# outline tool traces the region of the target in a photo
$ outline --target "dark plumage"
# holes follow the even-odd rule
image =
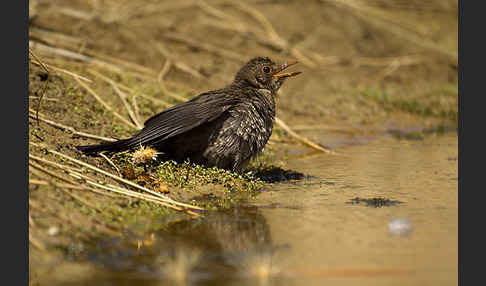
[[[252,157],[260,153],[266,144],[272,132],[275,113],[275,99],[276,93],[286,78],[294,76],[301,72],[280,73],[294,63],[277,66],[272,60],[266,57],[259,57],[251,60],[240,69],[232,83],[225,88],[203,93],[188,101],[174,106],[148,119],[145,123],[145,127],[131,138],[105,144],[75,147],[85,153],[90,154],[102,151],[117,152],[142,146],[150,146],[159,151],[164,153],[166,157],[180,161],[190,157],[191,162],[237,171],[243,169]]]

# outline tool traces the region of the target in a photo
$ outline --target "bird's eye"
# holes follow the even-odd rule
[[[268,73],[267,74],[271,72],[271,68],[268,66],[264,66],[262,69],[264,73]]]

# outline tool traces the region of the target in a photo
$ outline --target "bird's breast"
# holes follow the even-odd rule
[[[256,152],[260,152],[267,142],[272,132],[275,112],[273,106],[270,106],[266,103],[256,103],[251,103],[245,104],[236,109],[233,116],[237,118],[234,123],[236,125],[234,126],[237,136],[248,143],[251,147],[252,151]]]

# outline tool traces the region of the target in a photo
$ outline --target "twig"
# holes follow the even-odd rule
[[[290,135],[295,138],[299,141],[315,149],[326,153],[330,153],[330,150],[329,150],[314,143],[308,139],[295,133],[286,123],[279,119],[280,118],[275,117],[275,123],[277,124]]]
[[[35,168],[54,177],[62,180],[68,182],[73,182],[69,184],[71,185],[63,185],[61,186],[51,180],[48,181],[49,184],[54,186],[59,190],[63,192],[82,203],[89,207],[94,209],[101,213],[102,211],[101,209],[87,201],[83,198],[68,191],[65,188],[83,189],[83,187],[77,183],[69,179],[64,178],[59,175],[58,175],[53,172],[48,170],[37,164],[33,162],[29,162],[29,166],[30,165]],[[38,176],[42,177],[41,173],[40,175],[36,170],[31,169],[30,172],[35,174]]]
[[[203,78],[204,76],[199,72],[188,65],[182,62],[176,61],[174,61],[174,66],[178,69],[187,73],[188,73],[197,78]]]
[[[152,96],[147,95],[143,93],[137,93],[138,95],[146,99],[150,100],[154,103],[156,103],[161,105],[165,107],[170,107],[173,105],[161,99],[156,98]],[[136,93],[133,89],[130,88],[121,84],[119,84],[119,86],[120,88],[126,90],[124,91],[130,92],[134,94]]]
[[[33,159],[44,163],[58,168],[67,172],[71,176],[77,179],[82,179],[83,176],[73,176],[74,173],[79,174],[80,174],[81,170],[66,165],[62,165],[33,155],[29,154],[29,157]],[[75,185],[70,184],[68,185],[62,184],[58,184],[56,183],[57,186],[62,187],[67,187],[73,189],[84,190],[88,190],[92,192],[106,196],[110,196],[114,197],[111,194],[94,189],[87,186],[83,186],[79,184]],[[32,179],[33,180],[29,180],[29,183],[43,185],[48,185],[49,183],[44,181],[40,181]]]
[[[140,122],[140,117],[138,105],[136,99],[137,95],[133,95],[132,98],[132,104],[134,108],[135,117],[136,117],[138,122]]]
[[[216,20],[211,17],[206,17],[201,20],[204,24],[222,29],[240,33],[250,33],[248,32],[254,33],[253,31],[249,31],[247,27],[244,24],[236,22],[236,20],[226,20],[222,19],[220,20]],[[265,40],[265,44],[269,44],[272,48],[281,51],[281,47],[279,46],[275,46],[272,41],[271,43],[269,40]],[[257,37],[257,42],[259,39],[259,37]]]
[[[55,98],[49,98],[45,97],[47,98],[43,98],[43,100],[48,101],[59,101],[59,99]],[[42,97],[33,96],[29,96],[30,99],[39,99]]]
[[[311,68],[316,68],[317,64],[310,58],[303,54],[308,54],[308,50],[304,53],[295,47],[291,47],[286,40],[280,37],[266,17],[261,12],[239,1],[228,1],[228,4],[232,5],[253,17],[262,26],[263,31],[252,26],[248,26],[244,23],[227,15],[226,13],[208,4],[204,1],[200,0],[197,3],[200,8],[209,14],[223,21],[219,22],[213,21],[209,19],[205,21],[211,25],[220,28],[234,31],[242,33],[246,33],[251,32],[256,38],[258,42],[280,52],[287,51],[303,64]]]
[[[46,185],[50,184],[46,181],[38,180],[34,179],[30,179],[29,177],[29,185]]]
[[[292,125],[292,130],[297,131],[319,130],[325,130],[338,132],[349,133],[355,133],[361,131],[358,129],[346,127],[333,126],[323,125],[294,125],[293,127]]]
[[[418,33],[415,31],[412,32],[402,27],[395,22],[392,17],[388,17],[372,8],[368,8],[363,5],[359,4],[355,1],[335,0],[319,0],[322,2],[329,2],[341,7],[347,8],[360,18],[377,27],[381,28],[406,40],[424,48],[437,52],[446,56],[456,62],[457,62],[457,54],[446,50],[432,42],[426,40],[422,37],[417,36],[414,32]]]
[[[170,92],[166,87],[164,81],[160,81],[159,83],[161,88],[165,95],[169,96],[178,101],[183,102],[188,100],[186,98],[176,94],[177,93]],[[170,104],[169,107],[174,105]]]
[[[84,179],[85,182],[98,188],[113,192],[119,195],[122,195],[126,197],[131,197],[145,200],[157,203],[164,206],[175,209],[175,210],[182,211],[183,209],[179,207],[169,204],[163,200],[159,197],[154,196],[146,194],[136,192],[123,188],[109,184],[105,185],[102,185],[94,181],[89,177],[77,172],[71,172],[70,175],[78,177]]]
[[[423,57],[416,55],[404,55],[406,56],[388,57],[373,58],[367,57],[359,57],[351,58],[352,62],[357,65],[376,66],[387,66],[392,64],[407,65],[413,65],[425,60]]]
[[[164,93],[165,94],[177,100],[178,101],[183,102],[187,100],[187,99],[169,91],[166,86],[164,81],[167,74],[170,70],[172,66],[177,66],[177,65],[181,66],[177,61],[173,60],[173,58],[171,54],[160,44],[156,44],[155,46],[159,51],[166,59],[166,60],[163,67],[159,73],[157,77],[157,79],[161,88]],[[193,72],[195,72],[194,69]]]
[[[168,72],[169,71],[171,66],[172,66],[192,75],[193,76],[197,78],[201,78],[204,77],[203,75],[196,70],[185,64],[174,59],[174,57],[164,48],[162,44],[158,43],[157,42],[156,47],[159,51],[166,59],[166,61],[161,71],[158,75],[158,79],[159,81],[165,78],[165,76]]]
[[[46,247],[36,239],[33,237],[31,232],[29,230],[29,242],[33,245],[40,250],[45,251],[46,249]]]
[[[243,32],[248,32],[248,27],[244,24],[238,21],[236,21],[231,17],[222,11],[210,5],[205,1],[201,0],[200,0],[196,2],[197,6],[209,14],[216,18],[218,18],[224,21],[226,25],[220,25],[224,28],[225,27],[231,27],[231,29],[240,32],[245,33]],[[227,25],[230,24],[232,25]]]
[[[246,62],[246,57],[231,51],[217,47],[211,45],[207,43],[194,40],[183,35],[171,32],[161,34],[162,37],[176,41],[187,45],[194,48],[204,50],[218,56],[225,57],[242,63]]]
[[[43,118],[43,117],[42,113],[40,118],[38,119],[54,127],[71,132],[71,133],[79,136],[88,138],[101,140],[110,142],[114,142],[117,141],[116,139],[100,136],[87,133],[78,131],[76,130],[72,127],[66,126],[56,122]],[[33,118],[34,116],[30,114],[29,113],[29,117]],[[33,110],[29,108],[29,112],[34,112]]]
[[[121,59],[100,53],[93,49],[84,48],[85,55],[82,55],[73,51],[74,49],[78,49],[80,44],[86,41],[72,36],[37,28],[29,29],[29,34],[34,40],[36,38],[56,47],[62,46],[62,48],[71,50],[66,53],[67,50],[61,51],[59,50],[55,52],[62,52],[66,55],[80,57],[87,61],[89,60],[93,62],[99,61],[105,63],[109,62],[123,68],[148,75],[154,75],[155,71],[147,67]]]
[[[51,171],[32,161],[29,161],[29,165],[51,176],[58,179],[68,183],[72,185],[79,185],[78,183],[70,179],[64,177]],[[36,172],[33,170],[29,170],[34,173]],[[42,177],[41,175],[40,177]]]
[[[118,168],[106,155],[101,152],[101,153],[98,154],[105,159],[112,167],[114,167],[120,177],[121,175],[120,170]]]
[[[90,94],[109,111],[128,126],[134,129],[137,129],[137,126],[136,126],[132,123],[119,114],[114,110],[106,103],[105,103],[97,93],[84,83],[79,80],[80,79],[75,78],[75,79],[78,83],[79,84],[87,90],[89,94]]]
[[[74,170],[68,166],[66,166],[41,158],[34,156],[29,154],[29,157],[43,162],[61,169],[68,172],[71,177],[82,180],[99,188],[113,192],[112,187],[118,188],[122,192],[116,192],[118,197],[121,194],[128,195],[132,197],[142,198],[143,199],[148,198],[152,201],[156,200],[160,200],[160,198],[149,195],[142,194],[131,191],[130,190],[110,185],[112,188],[110,188],[96,183],[89,177],[80,173],[80,172]],[[34,179],[29,181],[29,183],[36,184],[47,185],[52,184],[58,187],[62,187],[66,188],[82,190],[88,190],[95,193],[103,195],[112,196],[111,194],[94,189],[90,187],[81,185],[79,184],[75,185],[71,184],[59,184],[51,182],[51,183],[44,181],[39,181]],[[163,205],[174,208],[173,206],[166,203],[162,201]],[[181,208],[175,207],[176,210],[182,210]],[[34,169],[32,173],[36,173]],[[58,176],[60,175],[54,174]]]
[[[163,67],[159,73],[157,79],[163,92],[167,95],[181,102],[187,101],[187,99],[174,93],[169,91],[166,86],[164,81],[167,74],[172,66],[178,67],[178,68],[188,72],[198,77],[202,77],[199,72],[198,72],[186,65],[182,63],[175,61],[170,53],[160,44],[156,44],[156,46],[159,51],[166,59]]]
[[[382,70],[373,76],[365,78],[364,81],[367,82],[378,81],[383,79],[391,74],[398,69],[401,65],[399,61],[397,60],[391,63]]]
[[[256,41],[264,46],[266,46],[271,49],[280,52],[284,52],[286,48],[279,45],[267,38],[265,32],[259,30],[252,27],[248,27],[243,23],[239,23],[235,18],[230,21],[225,20],[221,21],[216,21],[210,18],[201,20],[208,25],[222,29],[240,33],[250,33],[254,35]]]
[[[188,214],[193,216],[194,217],[200,217],[201,215],[193,211],[187,209],[184,211]]]
[[[92,57],[64,49],[49,46],[32,40],[30,40],[29,43],[29,47],[30,47],[41,50],[44,52],[53,54],[80,61],[87,63],[94,63],[95,60]],[[120,67],[115,66],[111,64],[99,62],[99,64],[104,65],[112,66],[112,68],[120,69]]]
[[[29,38],[34,40],[38,40],[48,45],[59,47],[61,46],[65,48],[67,47],[72,50],[76,50],[80,46],[87,41],[82,39],[81,38],[64,34],[55,31],[34,27],[29,27]]]
[[[49,70],[47,66],[43,61],[39,59],[35,53],[34,53],[30,47],[29,48],[29,53],[37,62],[46,72],[47,73],[49,73]]]
[[[30,40],[29,42],[29,46],[43,51],[43,52],[52,54],[74,60],[83,62],[87,64],[90,64],[98,66],[120,74],[123,73],[129,73],[139,78],[155,81],[154,77],[145,73],[142,73],[126,69],[129,67],[126,67],[111,63],[89,56],[61,48],[57,48],[49,46]]]
[[[260,23],[266,33],[268,37],[275,45],[280,46],[284,50],[288,50],[292,56],[293,56],[305,65],[311,68],[316,68],[317,64],[307,57],[295,47],[290,47],[287,41],[280,37],[273,27],[269,20],[258,10],[246,4],[241,1],[230,1],[228,3],[252,16],[254,19]]]
[[[110,56],[96,52],[93,50],[87,50],[87,53],[95,58],[107,60],[111,62],[119,65],[126,68],[126,69],[130,69],[137,72],[148,75],[153,76],[156,74],[156,71],[150,68],[134,63],[121,59]]]
[[[101,188],[130,197],[142,199],[147,201],[152,202],[180,211],[184,210],[184,209],[174,205],[168,204],[170,203],[165,202],[154,196],[138,193],[121,188],[116,187],[112,185],[104,186],[92,181],[87,181],[87,183],[91,184],[98,187],[99,188]]]
[[[90,13],[78,10],[79,9],[74,9],[67,7],[58,7],[57,10],[58,13],[78,19],[86,21],[91,21],[95,16],[96,15],[92,12]]]
[[[143,128],[143,124],[140,123],[136,117],[132,108],[126,99],[126,94],[121,91],[116,84],[116,83],[113,82],[111,83],[113,88],[118,95],[122,101],[130,117],[138,129],[142,129]]]
[[[307,50],[306,53],[313,57],[315,60],[319,62],[320,66],[329,65],[333,65],[338,63],[342,60],[337,56],[323,56],[315,52]]]
[[[32,218],[29,212],[29,226],[34,227],[35,225],[35,223]]]
[[[80,161],[69,156],[50,149],[45,149],[49,152],[69,160],[78,164],[84,166],[93,170],[97,172],[105,175],[116,180],[124,183],[141,190],[152,194],[159,197],[169,203],[180,206],[188,208],[193,209],[203,210],[203,208],[191,205],[178,202],[170,198],[153,191],[137,184],[102,170],[90,164]],[[28,143],[37,147],[41,147],[41,145],[31,142]]]
[[[36,116],[37,124],[39,124],[38,117],[38,110],[39,112],[41,102],[46,90],[47,90],[49,80],[48,80],[50,73],[50,72],[45,63],[42,62],[35,54],[29,46],[29,52],[32,57],[36,60],[45,71],[47,73],[47,77],[45,80],[45,82],[41,88],[40,98],[37,105],[36,112]]]
[[[118,87],[116,82],[100,74],[94,70],[88,70],[88,72],[98,77],[111,85],[123,103],[130,117],[135,124],[137,128],[141,129],[144,126],[137,119],[134,113],[132,108],[129,104],[126,99],[126,94],[121,91]]]
[[[164,80],[171,67],[172,63],[170,59],[168,58],[167,57],[161,70],[158,74],[157,78],[158,82],[160,82]]]
[[[52,65],[47,65],[54,70],[64,73],[73,77],[87,82],[90,83],[93,81],[87,78],[70,71],[57,67],[56,67]]]
[[[155,103],[168,107],[172,106],[173,105],[169,103],[164,101],[142,93],[137,93],[142,97],[148,99]],[[118,87],[123,90],[130,93],[135,94],[136,92],[132,89],[120,83],[118,83]],[[107,81],[112,80],[107,77],[99,73],[97,73],[98,77],[102,78],[103,80]],[[94,70],[90,69],[88,69],[88,72],[91,73],[95,72]]]
[[[269,20],[259,11],[241,2],[231,2],[231,5],[245,12],[251,16],[258,22],[260,23],[264,30],[272,41],[283,47],[287,46],[287,45],[286,41],[281,38],[275,30]]]
[[[64,165],[39,157],[29,153],[29,158],[39,161],[52,166],[55,167],[62,169],[66,171],[73,171],[82,172],[82,170],[81,169],[66,165]]]
[[[29,47],[29,51],[31,51],[31,53],[35,58],[35,60],[31,61],[33,63],[39,65],[45,69],[47,71],[48,68],[52,69],[56,71],[64,73],[73,77],[75,77],[90,83],[92,82],[91,80],[87,78],[70,71],[48,64],[39,61],[39,60],[31,50]]]

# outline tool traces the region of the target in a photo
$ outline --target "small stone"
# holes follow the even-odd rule
[[[58,234],[59,232],[59,228],[55,226],[50,226],[52,227],[49,227],[48,231],[47,231],[50,236],[54,236]]]
[[[389,233],[393,235],[400,236],[406,236],[410,234],[412,232],[413,228],[412,223],[406,218],[397,218],[389,221],[388,226]]]

